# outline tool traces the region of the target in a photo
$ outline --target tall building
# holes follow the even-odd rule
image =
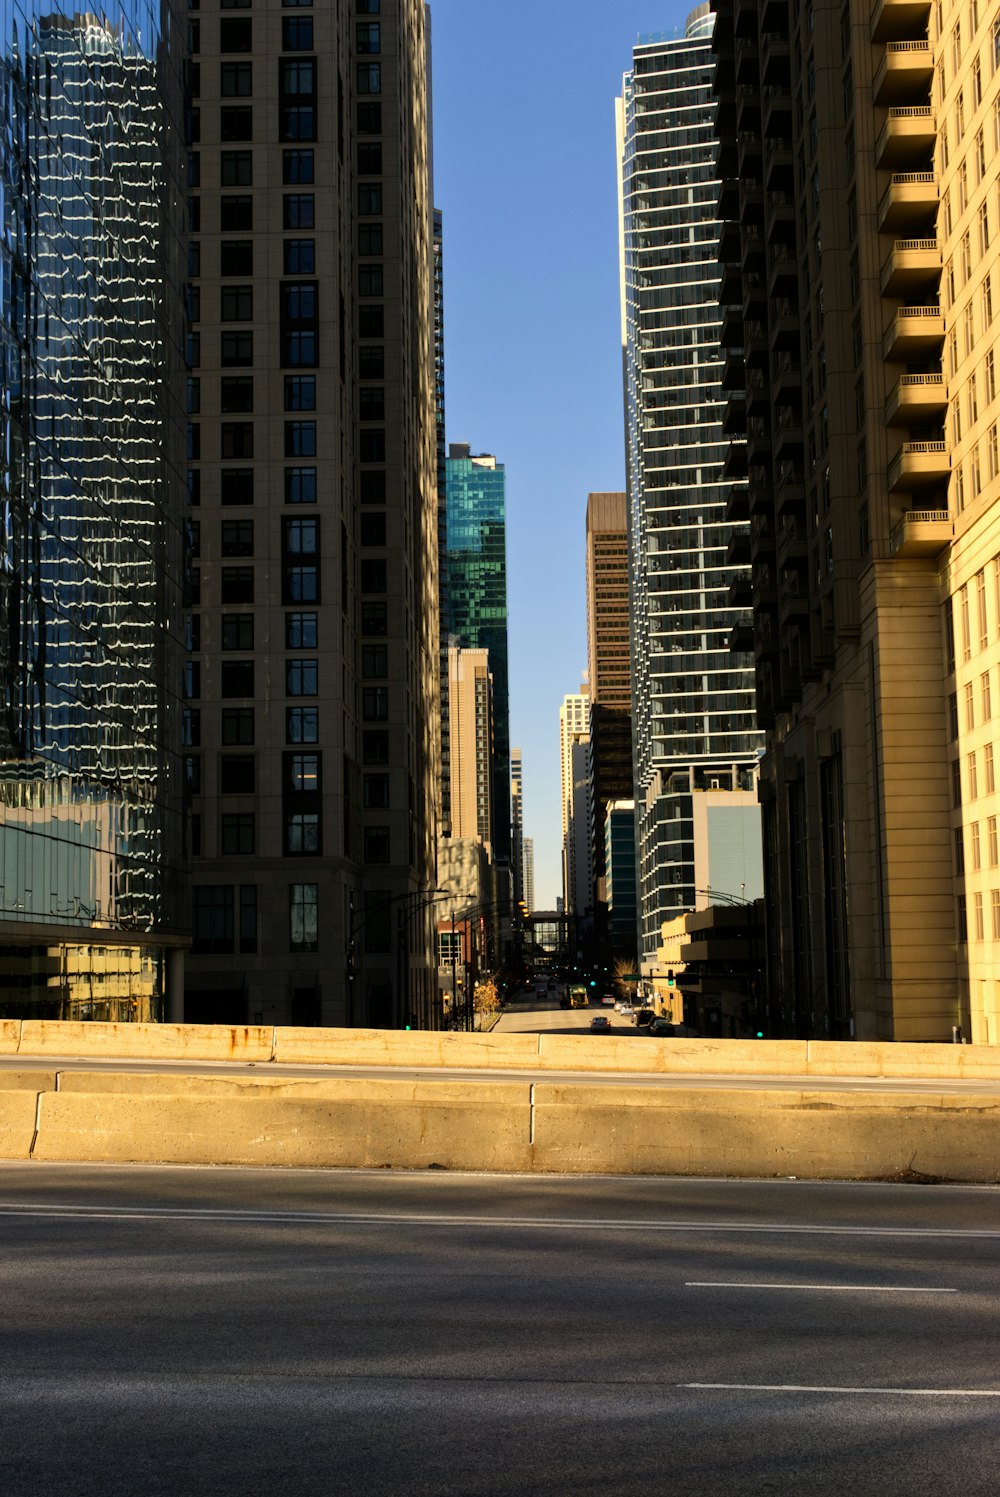
[[[183,877],[183,791],[179,763],[183,485],[182,55],[177,48],[181,16],[169,6],[137,15],[132,5],[110,3],[99,17],[55,2],[41,11],[1,5],[4,129],[0,138],[0,673],[0,1016],[155,1020],[179,1009],[187,911]]]
[[[605,816],[611,801],[631,800],[633,783],[629,609],[628,506],[626,493],[600,493],[588,494],[586,521],[586,579],[588,646],[588,680],[591,700],[590,725],[592,784],[591,852],[594,882],[594,910],[602,926],[607,905]]]
[[[188,217],[192,328],[188,442],[192,546],[187,773],[192,797],[194,906],[187,1002],[192,1019],[434,1027],[439,1020],[432,908],[440,804],[437,426],[435,404],[434,232],[429,158],[428,17],[420,0],[283,6],[276,0],[256,0],[253,9],[207,0],[189,23],[192,57]]]
[[[493,689],[488,650],[482,649],[463,649],[453,646],[449,650],[449,702],[451,754],[450,767],[451,834],[454,839],[476,838],[491,854],[493,839]]]
[[[524,899],[523,798],[523,775],[522,754],[520,749],[511,748],[511,804],[513,897],[516,903]]]
[[[756,727],[748,609],[732,590],[742,575],[736,563],[745,540],[726,513],[730,492],[745,488],[728,442],[722,386],[725,352],[720,303],[718,187],[712,87],[711,12],[704,4],[690,14],[682,36],[639,39],[618,107],[623,333],[630,538],[637,871],[641,959],[654,962],[661,924],[706,899],[696,884],[694,798],[702,792],[726,788],[752,797],[761,735]]]
[[[728,429],[745,433],[750,484],[730,512],[748,536],[759,713],[768,741],[762,768],[772,1029],[777,1033],[923,1041],[947,1038],[956,1024],[975,1039],[997,1039],[1000,936],[992,695],[1000,653],[998,482],[994,299],[997,284],[1000,82],[995,8],[882,3],[852,19],[834,4],[738,7],[721,0],[716,31],[727,344],[745,350],[732,371]]]
[[[451,443],[447,460],[447,505],[449,634],[451,642],[465,649],[488,649],[494,696],[493,844],[495,860],[509,867],[511,856],[509,702],[508,671],[505,468],[491,455],[472,455],[469,445]]]
[[[634,948],[637,912],[636,906],[635,807],[631,800],[613,801],[608,805],[604,819],[605,861],[607,872],[608,931],[612,946],[621,949]]]
[[[524,854],[524,886],[523,899],[529,913],[535,909],[534,883],[534,839],[526,836],[523,840]]]
[[[562,831],[563,895],[565,912],[578,917],[588,916],[592,911],[593,878],[590,830],[590,777],[589,694],[582,692],[565,696],[560,711],[560,752]]]

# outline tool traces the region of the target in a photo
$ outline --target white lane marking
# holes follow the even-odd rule
[[[956,1288],[911,1286],[810,1284],[792,1284],[737,1281],[685,1281],[685,1287],[728,1289],[803,1291],[883,1293],[954,1294],[958,1292]]]
[[[913,1388],[806,1385],[774,1385],[707,1383],[691,1382],[676,1385],[680,1388],[703,1391],[738,1391],[768,1393],[810,1393],[871,1396],[876,1397],[899,1396],[916,1397],[973,1398],[1000,1398],[1000,1390],[947,1388]]]
[[[431,1213],[325,1212],[176,1207],[11,1203],[0,1202],[0,1218],[40,1218],[86,1220],[159,1220],[321,1224],[333,1226],[368,1226],[463,1227],[493,1230],[506,1227],[578,1231],[675,1233],[734,1235],[888,1237],[899,1239],[971,1239],[1000,1240],[1000,1230],[874,1227],[704,1222],[632,1219],[511,1216]]]

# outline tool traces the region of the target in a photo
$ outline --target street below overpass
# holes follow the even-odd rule
[[[1000,1394],[996,1349],[1000,1327],[1000,1194],[995,1188],[652,1178],[487,1177],[464,1174],[115,1167],[0,1164],[0,1384],[0,1489],[6,1497],[282,1493],[487,1497],[635,1497],[647,1494],[871,1493],[883,1497],[995,1493]]]

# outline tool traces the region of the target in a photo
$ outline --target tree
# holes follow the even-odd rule
[[[614,960],[613,971],[615,986],[624,998],[634,998],[637,986],[637,981],[634,975],[636,965],[635,960],[627,957],[619,957]]]
[[[489,1015],[494,1013],[500,1008],[500,998],[495,984],[492,978],[483,982],[479,982],[475,985],[473,997],[474,1011],[483,1015]]]

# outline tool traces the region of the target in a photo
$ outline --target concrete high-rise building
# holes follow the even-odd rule
[[[180,766],[183,471],[183,121],[181,13],[169,5],[142,13],[114,0],[97,16],[56,1],[42,8],[0,4],[4,125],[0,138],[0,718],[0,1016],[156,1020],[179,1010],[187,909],[183,875],[183,790]]]
[[[640,957],[653,962],[662,923],[706,900],[696,883],[694,797],[717,788],[752,797],[761,736],[754,715],[749,611],[730,590],[741,575],[736,563],[743,540],[726,514],[731,489],[745,486],[731,467],[722,388],[725,349],[719,295],[720,233],[710,38],[713,14],[704,4],[690,14],[683,36],[639,39],[618,107],[623,335],[630,532],[634,748]]]
[[[751,577],[758,708],[768,739],[761,770],[773,1032],[902,1040],[946,1039],[956,1024],[974,1039],[997,1039],[1000,927],[992,702],[1000,651],[997,412],[994,361],[1000,159],[1000,80],[996,8],[918,5],[886,0],[854,17],[834,3],[739,6],[720,0],[716,32],[726,343],[734,350],[727,428],[747,436],[734,447],[733,472],[748,464],[749,488],[733,491],[730,519],[744,527]]]
[[[249,9],[207,0],[188,22],[192,51],[188,213],[191,337],[188,452],[193,550],[190,620],[188,776],[194,833],[194,935],[187,994],[190,1017],[259,1022],[434,1026],[438,1021],[432,907],[440,807],[437,423],[435,417],[434,229],[429,151],[429,15],[420,0],[285,6],[264,0]]]
[[[567,913],[580,917],[590,915],[593,903],[593,872],[590,831],[590,774],[589,695],[585,692],[565,696],[560,711],[560,749],[564,909]]]
[[[624,949],[634,947],[637,912],[636,905],[635,810],[634,801],[613,801],[607,807],[604,821],[605,861],[607,880],[608,930],[612,946]]]
[[[452,808],[452,838],[476,838],[492,853],[493,829],[493,691],[488,650],[482,649],[461,649],[452,645],[449,649],[449,701],[451,754],[450,759],[450,797]]]
[[[524,854],[524,886],[523,899],[530,913],[535,909],[534,885],[534,839],[526,836],[523,840]]]
[[[629,614],[628,504],[626,493],[599,493],[588,494],[586,521],[586,577],[588,648],[588,683],[591,700],[590,723],[592,786],[591,856],[593,865],[595,913],[602,922],[607,902],[605,816],[610,802],[631,799],[633,780]]]
[[[492,455],[474,455],[467,444],[451,443],[447,460],[447,504],[449,640],[465,649],[488,649],[494,696],[493,848],[496,861],[509,866],[511,857],[510,780],[505,469]]]
[[[515,902],[520,902],[524,897],[523,869],[524,865],[523,836],[523,775],[522,754],[520,749],[511,748],[511,814],[512,836],[512,868],[513,894]]]

